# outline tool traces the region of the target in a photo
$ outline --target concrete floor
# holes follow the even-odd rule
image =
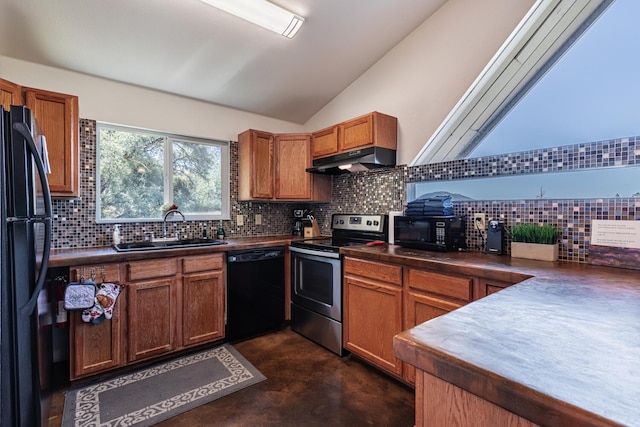
[[[235,344],[236,349],[266,376],[267,380],[174,417],[156,425],[161,427],[176,426],[306,426],[378,426],[409,427],[414,425],[414,394],[413,390],[350,356],[341,358],[287,328],[281,331]],[[63,403],[62,393],[57,393],[53,400],[50,427],[59,427]]]

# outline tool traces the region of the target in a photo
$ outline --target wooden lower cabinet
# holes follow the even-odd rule
[[[345,257],[343,272],[344,312],[343,323],[344,347],[352,353],[409,384],[415,384],[415,368],[402,362],[393,355],[393,338],[397,333],[454,310],[472,301],[474,292],[474,278],[380,262],[350,257]]]
[[[74,379],[93,374],[114,369],[124,365],[123,319],[126,308],[126,289],[123,288],[115,304],[112,318],[96,325],[83,322],[81,318],[82,311],[73,311],[69,313],[70,329],[70,379]],[[122,283],[122,266],[118,264],[107,264],[103,265],[97,265],[75,266],[70,268],[70,279],[77,282],[83,273],[88,280],[94,272],[97,281]]]
[[[82,272],[88,278],[94,273],[97,281],[114,281],[124,285],[116,303],[112,319],[96,325],[82,322],[80,312],[71,312],[70,343],[71,380],[111,370],[193,346],[222,339],[225,331],[225,272],[224,253],[155,259],[118,264],[94,265],[71,267],[71,280],[77,280]]]
[[[224,313],[225,301],[225,293],[224,280],[222,271],[217,272],[193,274],[184,277],[182,289],[183,293],[183,345],[188,346],[223,338],[225,331]]]
[[[503,408],[481,398],[465,390],[423,371],[418,371],[416,387],[416,414],[415,427],[466,426],[474,427],[487,426],[532,427],[537,425]]]
[[[480,278],[477,281],[476,287],[474,293],[474,299],[479,299],[497,292],[508,287],[514,283],[491,280]]]
[[[461,307],[463,304],[456,302],[449,301],[419,292],[409,290],[406,294],[406,314],[404,330],[408,329]],[[411,384],[415,384],[416,371],[415,367],[403,362],[403,377],[405,381]]]
[[[403,330],[403,291],[401,285],[402,275],[400,266],[349,258],[345,258],[343,287],[344,301],[343,333],[344,347],[352,353],[397,377],[401,377],[403,371],[402,362],[393,355],[393,336]]]
[[[176,328],[178,312],[177,297],[177,290],[179,283],[173,278],[164,278],[128,284],[128,361],[138,361],[173,351],[176,347]]]
[[[404,330],[408,329],[461,307],[472,300],[473,292],[473,278],[440,273],[435,271],[410,268],[406,268],[405,275],[406,296],[405,303],[406,307],[405,314]],[[415,368],[405,363],[403,377],[405,381],[411,384],[415,384]]]

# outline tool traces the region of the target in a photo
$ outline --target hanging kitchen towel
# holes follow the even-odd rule
[[[64,296],[64,306],[65,310],[84,310],[93,306],[96,295],[96,284],[92,281],[88,281],[84,282],[73,282],[68,284],[65,289]]]
[[[122,289],[121,285],[113,283],[102,283],[99,287],[94,299],[95,303],[92,307],[83,311],[82,316],[82,321],[97,324],[101,323],[105,320],[111,319],[113,314],[113,310],[117,298]]]

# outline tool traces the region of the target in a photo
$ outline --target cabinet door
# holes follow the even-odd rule
[[[274,140],[273,135],[262,132],[255,132],[251,141],[251,169],[252,173],[251,178],[252,183],[251,188],[251,198],[259,198],[270,199],[274,197]]]
[[[339,148],[338,143],[338,126],[332,126],[332,127],[315,132],[312,135],[312,155],[313,159],[332,155],[337,153]]]
[[[463,304],[449,301],[413,291],[407,291],[406,301],[405,322],[404,329],[406,330],[432,319],[461,307]],[[407,382],[414,384],[416,375],[414,367],[408,364],[404,364],[404,377]]]
[[[290,199],[309,200],[312,196],[311,191],[312,175],[305,170],[311,165],[310,144],[310,136],[302,134],[298,135],[294,134],[284,134],[282,135],[277,135],[275,139],[276,166],[275,177],[275,195],[277,199]]]
[[[474,298],[476,300],[489,295],[495,293],[512,285],[512,283],[505,282],[485,279],[480,277],[477,281],[478,285],[474,291]]]
[[[174,278],[166,278],[128,284],[128,306],[128,361],[135,361],[148,358],[174,350],[176,346],[176,333],[175,328],[178,323],[177,308],[177,291],[178,285]]]
[[[70,376],[72,380],[80,377],[105,371],[122,366],[124,361],[123,340],[123,324],[126,301],[126,288],[123,288],[115,304],[112,318],[96,325],[83,322],[81,318],[81,311],[70,312]],[[93,271],[96,275],[96,280],[108,282],[120,282],[121,272],[119,264],[108,264],[70,267],[71,280],[78,281],[83,270],[88,280]]]
[[[339,124],[340,129],[341,141],[340,151],[346,151],[367,146],[373,144],[373,115],[369,115],[358,118]]]
[[[402,375],[402,362],[393,355],[393,336],[402,331],[402,287],[384,284],[380,282],[346,276],[344,276],[344,321],[343,325],[344,337],[344,347],[352,352],[382,369],[399,377]]]
[[[7,112],[11,105],[23,105],[22,94],[22,89],[19,85],[12,82],[6,80],[0,79],[0,103]]]
[[[223,272],[219,271],[183,276],[183,345],[187,346],[215,340],[224,337],[224,313],[225,301]]]
[[[46,137],[51,172],[48,176],[49,184],[52,196],[71,197],[77,197],[79,184],[78,177],[78,129],[79,125],[78,110],[78,98],[75,96],[29,88],[25,88],[25,103],[33,112],[43,133]]]

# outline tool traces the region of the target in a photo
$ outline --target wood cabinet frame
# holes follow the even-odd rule
[[[315,175],[305,171],[311,166],[311,147],[310,134],[276,134],[250,129],[238,135],[239,169],[239,200],[248,201],[254,200],[287,201],[331,201],[331,177]]]
[[[411,385],[416,384],[416,369],[396,358],[393,353],[393,336],[402,331],[454,310],[497,289],[501,289],[513,283],[499,282],[485,278],[454,274],[375,260],[346,256],[343,265],[343,286],[344,302],[343,327],[344,347],[358,357]]]
[[[24,88],[25,104],[30,108],[37,120],[42,132],[46,137],[52,173],[48,176],[51,195],[55,197],[77,197],[79,193],[79,127],[78,96],[69,95],[32,88]]]
[[[89,265],[71,268],[71,280],[78,280],[82,270],[87,279],[94,273],[97,281],[120,282],[123,286],[115,306],[112,318],[97,325],[81,322],[81,312],[71,312],[70,341],[70,380],[100,373],[187,348],[223,339],[225,334],[226,268],[224,253],[218,252],[211,254],[152,259],[119,264]]]

